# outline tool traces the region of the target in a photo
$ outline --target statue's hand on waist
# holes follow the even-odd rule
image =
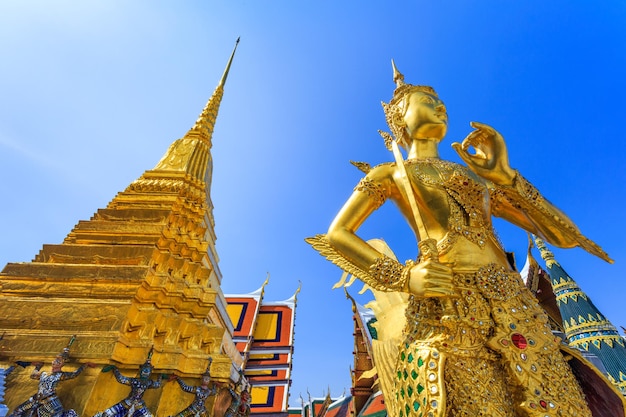
[[[454,289],[452,269],[446,265],[430,259],[412,266],[408,273],[408,289],[411,294],[420,297],[438,297],[436,298],[456,296]]]

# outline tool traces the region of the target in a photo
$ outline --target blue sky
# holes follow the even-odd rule
[[[291,404],[297,405],[299,393],[321,396],[329,386],[334,396],[349,388],[352,345],[351,308],[342,291],[331,291],[341,272],[310,249],[302,239],[324,231],[361,176],[348,160],[378,163],[392,160],[376,131],[386,128],[380,101],[389,99],[393,91],[390,62],[393,57],[409,83],[432,85],[446,104],[449,112],[449,132],[441,147],[442,158],[460,161],[448,144],[465,136],[473,119],[493,126],[505,136],[512,164],[616,260],[612,266],[578,249],[554,251],[557,258],[615,325],[626,325],[624,308],[626,257],[625,186],[626,4],[618,1],[597,2],[401,1],[132,1],[40,1],[0,2],[0,170],[1,220],[0,263],[30,261],[45,243],[59,243],[79,220],[88,218],[160,159],[170,143],[184,134],[197,117],[217,83],[236,38],[241,36],[214,134],[213,198],[224,292],[253,292],[271,274],[265,297],[270,300],[288,299],[302,280],[297,316]],[[363,238],[384,237],[402,260],[416,256],[414,240],[394,207],[385,205],[361,230]],[[526,233],[497,221],[498,232],[508,251],[515,251],[520,268],[524,261]]]

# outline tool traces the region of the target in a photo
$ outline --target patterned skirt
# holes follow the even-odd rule
[[[579,385],[559,349],[560,339],[552,334],[546,314],[521,280],[520,276],[494,264],[489,264],[474,272],[454,274],[457,297],[449,300],[430,298],[412,298],[407,309],[407,326],[396,366],[395,397],[388,401],[398,417],[474,417],[478,416],[503,417],[592,417]]]

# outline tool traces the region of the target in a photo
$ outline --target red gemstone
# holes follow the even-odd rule
[[[547,405],[546,401],[542,400],[539,401],[541,402],[539,402],[542,408],[546,408],[547,406]]]
[[[527,346],[527,339],[522,335],[518,333],[516,333],[511,336],[512,343],[518,348],[521,349],[525,349]]]

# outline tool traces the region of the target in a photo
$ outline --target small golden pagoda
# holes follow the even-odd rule
[[[211,376],[214,382],[225,384],[237,380],[242,359],[232,340],[233,325],[228,317],[215,246],[213,207],[210,196],[212,172],[212,134],[229,70],[236,48],[236,44],[221,80],[195,124],[184,136],[173,143],[159,162],[115,197],[106,208],[99,209],[90,220],[79,222],[61,244],[45,245],[32,262],[7,264],[0,274],[0,327],[0,368],[6,368],[18,361],[44,362],[44,370],[72,337],[76,335],[67,369],[77,368],[80,363],[90,362],[96,364],[75,379],[59,385],[57,392],[65,407],[74,409],[80,415],[90,416],[121,400],[128,392],[128,387],[117,383],[112,372],[100,372],[104,366],[113,364],[125,375],[134,376],[153,348],[151,360],[155,373],[175,374],[195,385],[212,357]],[[186,407],[189,401],[175,384],[163,384],[163,388],[146,393],[144,398],[149,409],[156,415],[172,415]],[[37,383],[28,379],[32,369],[16,367],[7,379],[5,401],[10,410],[37,391]],[[228,398],[218,398],[217,403],[228,402]]]

